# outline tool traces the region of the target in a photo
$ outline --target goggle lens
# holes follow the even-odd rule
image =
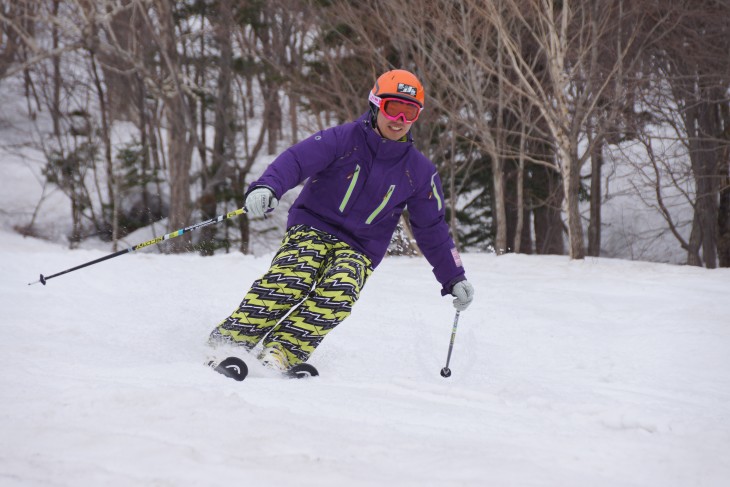
[[[380,106],[382,112],[388,119],[395,120],[402,117],[406,123],[411,123],[417,120],[421,109],[418,104],[394,98],[385,98],[381,100]]]

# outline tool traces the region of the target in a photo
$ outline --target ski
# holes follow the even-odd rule
[[[217,372],[225,376],[233,379],[237,381],[243,381],[248,375],[248,366],[240,357],[230,356],[218,362],[212,360],[207,362],[207,365]],[[294,366],[282,374],[285,378],[300,379],[319,376],[319,372],[312,364],[302,363]]]
[[[241,359],[237,357],[228,357],[218,363],[214,361],[210,361],[206,364],[212,368],[217,372],[225,376],[233,379],[237,381],[242,381],[248,376],[248,368],[245,362]]]
[[[295,379],[301,379],[311,377],[315,377],[319,375],[318,371],[315,367],[310,364],[305,363],[301,363],[292,367],[286,372],[285,371],[285,376]]]

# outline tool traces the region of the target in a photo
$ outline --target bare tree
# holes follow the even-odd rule
[[[493,180],[497,253],[509,250],[505,187],[505,161],[512,158],[560,171],[571,257],[582,258],[585,254],[583,224],[579,206],[583,165],[592,157],[596,176],[600,181],[600,162],[604,131],[610,129],[610,124],[593,122],[597,120],[611,120],[623,107],[625,96],[618,88],[625,73],[630,72],[642,45],[651,36],[634,27],[643,22],[641,11],[623,8],[622,0],[607,2],[555,2],[551,0],[503,0],[491,2],[473,1],[452,2],[423,0],[410,6],[420,14],[414,18],[395,5],[387,3],[360,4],[338,3],[338,17],[357,33],[355,42],[389,60],[389,50],[380,44],[378,33],[395,29],[404,34],[387,42],[402,58],[413,64],[429,85],[443,88],[431,101],[442,115],[456,121],[455,128],[472,139],[491,160]],[[520,133],[534,138],[545,135],[554,147],[555,160],[529,156],[530,146],[535,146],[538,154],[546,155],[539,142],[527,144],[520,141]],[[594,201],[591,252],[598,253],[600,229],[599,201]],[[540,130],[524,129],[523,124],[531,124]],[[532,113],[532,120],[520,118],[526,113]],[[369,18],[367,23],[356,23],[360,18]]]
[[[599,61],[598,51],[600,46],[616,32],[616,25],[629,16],[633,22],[642,22],[641,13],[620,8],[623,4],[621,0],[609,2],[580,2],[544,0],[504,0],[483,3],[483,14],[489,19],[505,46],[507,63],[515,78],[514,87],[539,110],[553,138],[563,183],[570,254],[572,258],[581,259],[585,254],[583,226],[579,208],[579,197],[581,185],[581,170],[593,150],[592,143],[581,153],[581,137],[587,132],[591,120],[601,108],[601,101],[613,95],[615,77],[638,59],[635,54],[646,37],[638,37],[639,30],[635,28],[617,48],[607,63]],[[518,38],[526,34],[533,40],[540,62],[525,56]],[[513,17],[518,19],[520,28],[516,30],[504,20]],[[602,139],[594,136],[589,142],[594,143]],[[663,19],[658,18],[655,23],[660,25]]]
[[[675,12],[676,27],[672,37],[666,39],[654,53],[657,65],[667,80],[680,113],[696,188],[694,225],[688,244],[688,263],[702,266],[702,261],[698,260],[700,252],[706,268],[717,267],[718,221],[726,217],[719,214],[719,197],[722,187],[722,182],[727,176],[726,147],[728,143],[725,126],[729,100],[728,91],[730,84],[730,22],[730,5],[725,2],[702,1]]]
[[[22,0],[0,3],[0,77],[23,76],[30,116],[43,109],[53,122],[53,137],[44,141],[47,154],[67,173],[50,173],[73,197],[74,241],[109,225],[115,241],[121,234],[120,157],[127,152],[112,141],[116,121],[129,119],[138,127],[139,164],[142,172],[169,171],[168,188],[158,181],[157,194],[170,193],[170,229],[186,226],[197,209],[207,218],[228,204],[242,205],[250,170],[263,151],[273,154],[280,149],[288,118],[293,142],[298,139],[302,111],[322,127],[356,118],[367,107],[365,95],[380,72],[399,66],[416,72],[428,90],[426,109],[413,131],[421,149],[439,166],[448,196],[449,218],[466,242],[473,242],[477,225],[498,252],[564,252],[565,232],[572,258],[601,253],[604,153],[632,138],[645,147],[641,161],[632,161],[651,193],[641,192],[647,204],[658,211],[692,263],[709,267],[730,265],[729,57],[729,5],[715,0],[659,2],[547,0],[412,0],[407,9],[393,2],[310,1],[278,0],[240,4],[231,0],[180,3],[151,0]],[[657,147],[657,134],[641,126],[647,122],[673,128],[688,154],[688,166],[673,167]],[[668,198],[677,191],[693,209],[692,229],[685,232]],[[241,250],[248,250],[248,219],[240,218]],[[590,212],[580,201],[590,193]],[[217,230],[210,226],[206,239],[216,238]],[[152,204],[145,190],[145,206]]]
[[[234,121],[233,120],[234,110],[232,92],[233,35],[232,33],[234,20],[231,0],[221,0],[218,4],[218,10],[212,20],[214,26],[215,40],[219,52],[217,65],[218,71],[214,108],[214,139],[212,149],[212,160],[210,165],[203,164],[203,191],[199,199],[203,219],[213,218],[217,213],[218,194],[223,185],[220,178],[213,178],[218,171],[223,171],[229,164],[234,155],[235,143]],[[217,229],[213,227],[206,227],[201,232],[201,241],[208,242],[213,240]],[[209,243],[203,243],[201,250],[202,255],[212,255],[215,247]],[[204,119],[205,109],[205,104],[201,110],[201,119]],[[201,130],[201,134],[205,133],[204,125]]]

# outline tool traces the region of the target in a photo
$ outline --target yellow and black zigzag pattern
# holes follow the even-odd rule
[[[211,339],[222,339],[251,349],[266,335],[264,346],[279,344],[285,351],[291,365],[305,361],[322,340],[324,336],[348,316],[372,270],[371,260],[335,237],[303,225],[290,228],[266,275],[254,283],[237,310],[217,327],[211,335]]]

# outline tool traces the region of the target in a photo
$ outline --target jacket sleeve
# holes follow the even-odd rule
[[[432,267],[435,277],[442,286],[441,295],[450,294],[454,284],[465,279],[465,272],[459,254],[451,237],[445,218],[444,198],[439,176],[433,167],[433,173],[430,180],[417,189],[414,195],[407,203],[410,221],[414,235],[419,247]]]
[[[325,168],[338,157],[338,134],[340,126],[321,131],[294,145],[282,153],[269,165],[260,178],[250,184],[248,192],[257,187],[265,186],[273,191],[276,197],[280,199],[284,193],[295,187],[309,177]]]

